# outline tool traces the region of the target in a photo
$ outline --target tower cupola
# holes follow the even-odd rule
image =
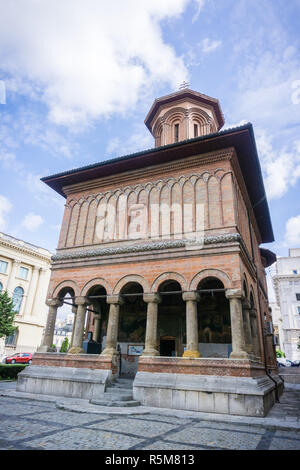
[[[220,130],[224,124],[224,117],[218,100],[187,88],[185,88],[173,93],[162,97],[155,100],[145,120],[146,125],[155,139],[155,147],[166,145],[216,132]]]

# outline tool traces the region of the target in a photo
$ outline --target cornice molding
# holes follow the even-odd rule
[[[191,240],[186,240],[181,240],[159,241],[149,243],[130,245],[119,247],[102,248],[90,250],[78,250],[70,252],[67,254],[57,254],[51,257],[53,262],[58,262],[63,260],[67,260],[87,258],[102,256],[115,255],[130,253],[134,253],[154,251],[169,249],[183,248],[186,246],[199,246],[201,242],[197,239]],[[205,237],[204,241],[204,245],[209,245],[223,243],[242,242],[240,234],[236,233],[226,234],[222,235]]]
[[[25,246],[17,245],[8,241],[4,239],[0,238],[0,246],[3,246],[27,255],[36,257],[37,258],[46,261],[50,263],[51,258],[51,254],[49,252],[49,256],[44,255],[36,251],[28,249]]]

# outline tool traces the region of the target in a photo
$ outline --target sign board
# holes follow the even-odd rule
[[[144,348],[143,345],[128,345],[128,355],[141,355],[143,351]]]

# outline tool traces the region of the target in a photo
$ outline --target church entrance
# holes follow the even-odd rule
[[[158,306],[158,326],[159,350],[160,356],[173,357],[182,357],[184,350],[184,346],[186,339],[186,320],[185,303],[182,298],[182,290],[180,285],[177,281],[169,280],[162,283],[159,287],[158,292],[161,298],[161,302]]]
[[[177,356],[176,355],[176,349],[175,342],[175,338],[173,339],[161,338],[160,341],[160,356],[173,357]]]

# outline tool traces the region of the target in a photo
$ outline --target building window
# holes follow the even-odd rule
[[[3,287],[2,283],[0,281],[0,293],[2,291]]]
[[[178,142],[179,140],[179,124],[175,124],[174,129],[174,138],[175,142]]]
[[[298,308],[298,313],[300,316],[300,307],[296,307]]]
[[[300,293],[296,293],[296,300],[299,301],[300,301]]]
[[[0,259],[0,273],[6,274],[7,270],[8,263],[4,261],[1,261]]]
[[[29,269],[21,266],[19,269],[19,277],[25,280],[27,280],[29,271]]]
[[[13,334],[6,337],[5,340],[5,346],[8,346],[15,347],[17,343],[18,335],[18,330],[17,328]]]
[[[194,137],[198,137],[198,125],[196,124],[194,124]]]
[[[24,291],[22,287],[16,287],[14,290],[13,297],[12,299],[13,301],[15,313],[19,313],[21,308]]]

